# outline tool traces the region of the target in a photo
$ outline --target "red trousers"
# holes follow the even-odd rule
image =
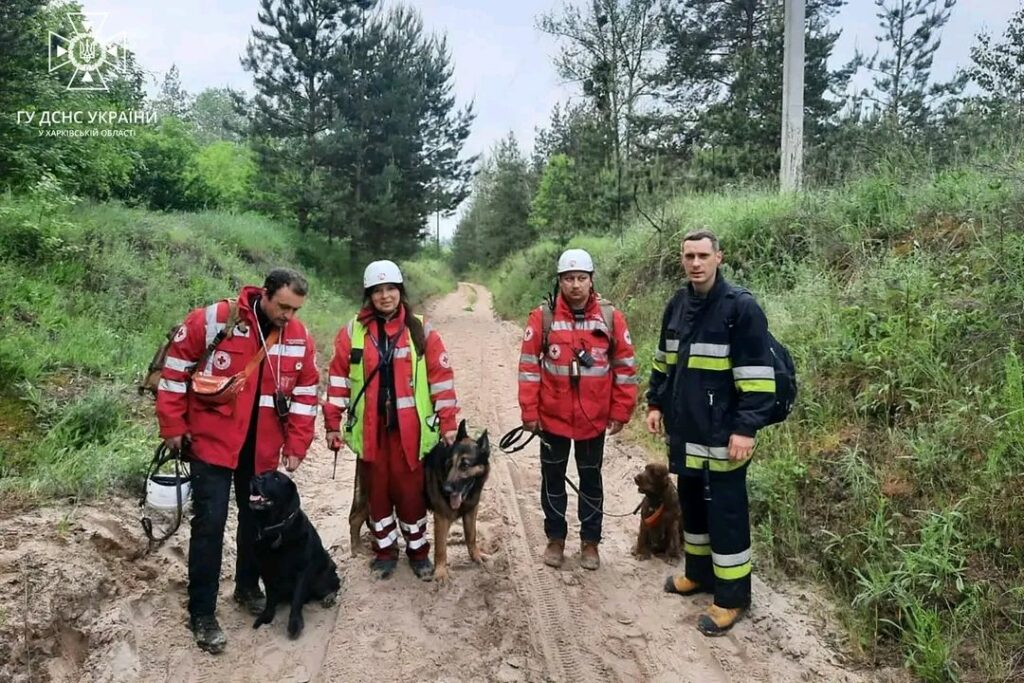
[[[378,559],[398,559],[398,527],[405,539],[407,554],[412,561],[427,558],[429,554],[429,543],[426,537],[426,507],[424,495],[424,472],[420,461],[411,467],[403,452],[399,432],[395,430],[380,435],[380,447],[373,461],[364,463],[369,499],[370,525],[373,530],[375,554]]]

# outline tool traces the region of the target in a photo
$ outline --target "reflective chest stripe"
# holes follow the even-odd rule
[[[293,344],[284,345],[280,344],[275,344],[268,349],[268,355],[274,355],[284,357],[301,358],[305,356],[306,350],[306,346]]]

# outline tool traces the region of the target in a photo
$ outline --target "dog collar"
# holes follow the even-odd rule
[[[659,521],[664,511],[664,504],[661,504],[650,516],[642,518],[643,522],[646,526],[651,527],[655,526]]]
[[[257,527],[257,540],[261,540],[276,532],[281,531],[290,524],[297,515],[300,509],[298,508],[284,520],[278,524],[267,527],[261,529]],[[280,537],[277,541],[280,542]]]

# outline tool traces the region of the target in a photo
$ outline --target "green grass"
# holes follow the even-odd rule
[[[236,294],[244,284],[262,284],[265,273],[275,266],[297,267],[310,280],[310,293],[300,315],[313,334],[322,366],[329,362],[335,332],[356,312],[362,271],[354,273],[345,246],[313,234],[304,235],[259,215],[157,213],[110,204],[75,204],[55,190],[44,189],[30,196],[0,198],[0,288],[5,294],[5,308],[0,314],[0,496],[12,503],[33,504],[55,496],[99,496],[114,488],[137,487],[157,441],[151,402],[138,397],[133,389],[170,326],[179,322],[190,309]],[[455,288],[455,280],[444,261],[423,258],[402,263],[414,301],[421,302]]]
[[[443,294],[453,291],[457,285],[456,279],[447,262],[441,259],[423,255],[414,260],[404,261],[399,264],[406,282],[408,295],[414,306],[422,307],[424,303]]]
[[[625,310],[646,376],[665,300],[682,283],[677,254],[680,233],[706,226],[723,239],[727,277],[752,289],[764,307],[774,334],[790,348],[797,365],[801,391],[797,410],[785,424],[764,431],[749,479],[758,570],[812,576],[834,591],[853,644],[865,663],[903,664],[925,681],[1001,680],[1020,675],[1024,643],[1024,477],[1024,307],[1024,162],[922,173],[889,167],[847,185],[788,198],[762,191],[677,197],[665,209],[673,234],[658,234],[640,221],[619,240],[583,237],[570,244],[593,250],[598,290]],[[554,284],[555,244],[541,243],[511,257],[488,278],[500,314],[520,321]]]
[[[53,496],[98,496],[116,486],[137,486],[157,438],[151,403],[136,396],[134,386],[168,329],[193,308],[236,293],[243,284],[261,284],[266,271],[277,265],[296,267],[308,276],[312,291],[300,316],[311,329],[325,363],[336,329],[356,310],[353,302],[337,293],[344,289],[335,278],[347,256],[336,247],[333,261],[325,241],[320,247],[319,267],[308,268],[301,257],[316,240],[258,216],[215,213],[161,214],[109,204],[72,204],[56,193],[0,198],[0,287],[5,293],[5,306],[0,318],[0,493],[9,501],[37,502]]]

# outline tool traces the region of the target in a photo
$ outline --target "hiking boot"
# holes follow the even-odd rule
[[[597,570],[600,565],[600,559],[598,551],[598,543],[589,541],[583,541],[581,547],[580,567],[589,570]]]
[[[266,599],[264,594],[258,586],[250,588],[244,588],[236,586],[233,593],[233,600],[237,603],[242,606],[253,615],[259,615],[264,610],[266,603]]]
[[[220,654],[226,647],[226,637],[214,615],[203,615],[190,618],[190,625],[194,639],[199,648],[212,654]]]
[[[714,637],[723,635],[732,628],[734,624],[742,618],[745,611],[741,608],[723,608],[712,604],[705,613],[698,618],[697,629],[705,636]]]
[[[398,559],[390,559],[374,558],[370,564],[371,576],[379,580],[389,579],[397,567]]]
[[[426,558],[424,558],[417,560],[410,560],[410,565],[416,577],[424,581],[432,581],[434,578],[434,567],[430,559]]]
[[[565,543],[564,539],[549,539],[543,557],[544,564],[551,567],[560,568],[564,561],[564,547]]]
[[[685,596],[694,595],[700,593],[708,593],[712,592],[712,588],[696,582],[681,574],[667,576],[664,586],[664,592]]]

